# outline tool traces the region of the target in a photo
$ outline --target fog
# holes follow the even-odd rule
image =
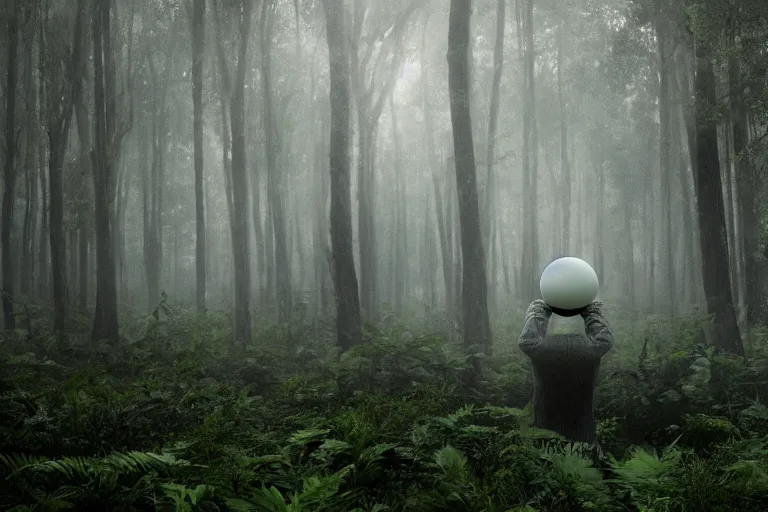
[[[435,317],[457,327],[464,323],[462,276],[484,266],[490,323],[496,326],[537,297],[539,272],[553,259],[568,255],[586,259],[599,275],[600,299],[629,316],[711,314],[729,331],[760,315],[765,303],[765,266],[761,171],[765,164],[765,41],[745,36],[739,43],[705,48],[717,61],[706,84],[706,56],[692,41],[713,29],[721,13],[713,5],[685,23],[640,1],[476,2],[472,6],[467,56],[474,184],[457,179],[457,157],[467,156],[466,147],[456,148],[449,95],[449,2],[354,0],[329,30],[321,1],[272,2],[137,0],[113,5],[105,20],[94,18],[88,1],[7,3],[3,15],[18,18],[18,41],[2,36],[4,52],[16,61],[3,86],[5,149],[3,260],[6,310],[51,296],[60,323],[75,313],[92,316],[100,286],[108,315],[152,313],[160,302],[210,311],[236,311],[236,336],[246,337],[245,316],[252,314],[262,322],[289,322],[293,315],[336,315],[333,254],[331,206],[333,172],[341,172],[340,209],[351,208],[352,250],[362,320],[377,323],[393,315],[407,323]],[[348,175],[331,167],[332,113],[329,44],[332,29],[341,33],[351,99],[336,115],[349,117]],[[480,250],[468,269],[462,254],[462,229]],[[477,208],[464,219],[461,195],[472,196]],[[195,138],[195,87],[199,89],[199,140]],[[92,51],[99,38],[104,58]]]
[[[768,0],[1,0],[0,5],[0,292],[0,510],[355,512],[614,512],[768,511],[768,187]]]

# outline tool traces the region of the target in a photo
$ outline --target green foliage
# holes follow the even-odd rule
[[[9,334],[2,339],[0,399],[0,510],[171,510],[182,511],[247,510],[284,512],[453,511],[587,511],[760,510],[768,505],[768,409],[758,400],[768,392],[768,364],[759,356],[747,360],[724,358],[698,345],[692,321],[674,325],[657,322],[621,334],[621,343],[606,361],[598,394],[598,447],[572,445],[555,434],[531,427],[531,383],[526,361],[511,347],[497,346],[493,360],[484,360],[483,378],[469,386],[463,381],[468,362],[460,347],[438,336],[395,326],[370,333],[369,343],[341,355],[334,346],[329,328],[303,319],[290,326],[256,332],[254,347],[232,347],[227,333],[228,319],[210,315],[204,322],[180,311],[169,317],[159,316],[128,327],[136,335],[122,347],[113,348],[80,343],[75,333],[66,345],[53,338],[31,339]]]

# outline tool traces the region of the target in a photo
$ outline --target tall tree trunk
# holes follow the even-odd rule
[[[720,348],[739,355],[745,354],[734,308],[729,278],[725,216],[720,174],[716,124],[710,117],[709,112],[716,101],[715,77],[712,61],[712,51],[704,41],[697,41],[695,87],[696,172],[698,185],[697,200],[702,258],[702,272],[707,304],[707,312],[713,316],[714,331],[712,340]]]
[[[118,172],[111,223],[113,235],[115,260],[117,296],[121,301],[125,303],[129,302],[128,291],[125,281],[126,243],[126,231],[125,220],[127,211],[128,197],[128,192],[130,188],[130,173],[126,166],[125,159],[117,159]]]
[[[16,94],[18,70],[17,60],[18,56],[19,24],[19,0],[11,0],[12,4],[9,7],[8,31],[7,76],[6,88],[4,92],[6,99],[5,139],[6,145],[6,154],[4,170],[4,186],[3,193],[0,248],[2,252],[2,285],[0,289],[2,296],[2,304],[4,324],[5,329],[15,329],[15,323],[13,302],[14,298],[13,280],[15,276],[12,254],[11,241],[15,198],[16,166]]]
[[[398,315],[402,315],[405,297],[408,291],[406,286],[410,281],[408,259],[408,246],[407,221],[408,215],[404,184],[403,153],[402,142],[397,121],[397,114],[393,96],[390,94],[389,101],[395,150],[395,199],[394,203],[395,211],[395,217],[393,238],[395,245],[394,257],[395,261],[394,284],[394,310]]]
[[[331,200],[330,219],[333,276],[336,293],[336,312],[337,342],[343,351],[361,343],[362,339],[358,285],[353,256],[350,180],[350,62],[346,47],[345,17],[343,0],[323,0],[326,23],[326,34],[329,53],[331,118],[330,155]]]
[[[450,218],[443,204],[443,196],[438,172],[442,174],[446,167],[438,159],[435,146],[434,135],[434,123],[431,107],[429,103],[430,92],[426,53],[426,38],[429,15],[428,10],[425,19],[425,24],[422,34],[420,53],[420,62],[422,93],[422,102],[424,115],[426,146],[432,184],[432,189],[435,202],[435,210],[442,261],[442,269],[448,316],[451,320],[455,320],[458,316],[454,282],[455,270],[452,249],[448,232],[450,228]]]
[[[597,185],[595,207],[595,236],[593,239],[593,250],[595,271],[600,283],[604,283],[605,277],[604,249],[605,231],[605,195],[606,191],[605,160],[605,150],[601,142],[595,142],[598,147],[598,155],[595,162],[595,168],[596,172],[595,176]]]
[[[698,182],[695,116],[695,106],[694,102],[695,92],[694,88],[695,60],[693,38],[690,33],[683,33],[679,57],[680,63],[677,67],[677,82],[683,99],[682,104],[682,112],[685,129],[687,151],[691,169],[687,171],[688,179],[692,183],[694,197],[698,187]],[[701,269],[702,261],[700,238],[700,232],[698,221],[697,203],[695,197],[691,201],[691,210],[689,214],[691,219],[693,238],[693,265],[695,269]],[[693,292],[694,303],[704,302],[703,285],[700,271],[696,270],[696,277],[694,281]]]
[[[731,171],[733,160],[730,115],[726,112],[724,122],[718,126],[719,135],[718,139],[720,155],[724,155],[720,161],[720,168],[726,228],[727,254],[732,297],[734,298],[734,306],[738,309],[738,299],[739,293],[737,277],[737,269],[736,246],[738,242],[735,232],[733,185],[731,178]]]
[[[453,289],[452,294],[454,298],[456,310],[462,312],[462,314],[457,314],[454,319],[460,330],[463,331],[464,327],[463,300],[462,290],[463,276],[463,256],[461,246],[461,241],[458,234],[461,230],[460,221],[460,213],[456,212],[459,199],[459,193],[456,186],[452,184],[451,180],[446,179],[445,184],[445,193],[448,203],[446,216],[448,241],[452,256],[451,259],[454,265],[454,270],[451,276]],[[455,158],[446,159],[446,166],[444,173],[448,177],[455,173]]]
[[[273,20],[276,4],[274,0],[267,0],[262,3],[262,8],[260,29],[262,57],[261,64],[262,90],[264,105],[264,125],[266,145],[267,173],[267,191],[273,225],[272,230],[274,234],[274,256],[276,275],[277,301],[279,322],[288,323],[292,307],[291,286],[291,264],[287,243],[288,236],[284,204],[283,187],[284,178],[278,166],[278,159],[282,151],[283,141],[277,123],[274,106],[274,96],[272,80],[272,65],[271,56],[272,48]]]
[[[494,62],[489,110],[486,160],[487,158],[487,170],[484,204],[484,232],[485,236],[484,246],[488,247],[487,263],[492,270],[491,262],[493,258],[492,237],[495,215],[495,204],[496,188],[494,170],[496,155],[496,142],[498,122],[498,113],[500,105],[500,86],[503,73],[504,54],[504,30],[506,22],[506,0],[497,0],[496,17],[496,37],[494,49]],[[494,310],[496,293],[495,276],[491,271],[488,286],[488,292],[491,309]]]
[[[623,214],[623,222],[625,241],[625,246],[623,258],[626,266],[625,270],[624,295],[628,300],[630,311],[635,311],[636,302],[635,287],[634,241],[632,230],[632,206],[631,197],[628,185],[623,188],[623,199],[624,203]]]
[[[196,239],[196,303],[198,314],[204,314],[206,310],[205,300],[206,294],[206,235],[204,194],[203,113],[202,97],[203,81],[205,26],[205,0],[193,0],[192,9],[191,31],[192,45],[192,77],[193,125],[194,152]]]
[[[267,244],[265,238],[265,229],[263,225],[261,206],[262,202],[261,193],[261,189],[260,170],[257,163],[254,158],[250,165],[251,171],[248,176],[251,192],[251,213],[253,226],[254,242],[256,253],[255,259],[257,267],[253,272],[256,278],[258,294],[256,301],[260,304],[268,304],[271,296],[267,293],[269,288],[266,283],[268,279],[267,274],[269,270],[269,262],[272,258],[267,256]]]
[[[437,252],[432,214],[432,206],[429,200],[430,194],[427,188],[424,195],[424,222],[425,257],[422,258],[424,266],[423,270],[426,274],[427,285],[429,301],[429,305],[432,310],[436,309],[438,304],[437,299],[437,280],[435,275],[438,263]]]
[[[487,283],[483,245],[480,224],[474,148],[470,110],[469,77],[470,64],[468,56],[471,16],[471,0],[451,0],[450,8],[448,42],[449,94],[456,174],[461,232],[463,332],[465,347],[478,346],[488,354],[492,352],[492,338],[487,303]]]
[[[25,209],[22,233],[22,246],[20,266],[19,271],[21,279],[20,291],[28,299],[33,296],[33,277],[35,273],[34,232],[37,221],[37,175],[36,164],[37,139],[39,135],[39,129],[34,117],[38,115],[38,106],[35,81],[33,77],[34,57],[34,34],[30,34],[26,50],[27,54],[27,65],[25,73],[25,88],[28,93],[29,106],[27,112],[28,120],[26,124],[26,142],[24,166],[25,192]]]
[[[320,116],[319,129],[320,133],[313,139],[315,148],[315,173],[319,196],[317,203],[317,213],[315,218],[316,226],[316,239],[315,248],[317,264],[317,281],[319,285],[319,299],[320,311],[324,314],[330,310],[333,294],[332,283],[328,283],[332,270],[330,255],[329,223],[330,191],[330,180],[328,168],[328,156],[325,149],[329,147],[330,129],[329,110],[323,107]],[[313,78],[311,98],[315,97],[314,89],[315,83]]]
[[[93,167],[95,201],[97,276],[96,303],[93,327],[91,337],[93,341],[104,339],[114,342],[119,341],[119,332],[114,248],[110,209],[110,199],[112,195],[113,172],[118,148],[116,125],[115,71],[110,18],[111,1],[93,0],[92,16],[93,57],[95,77],[94,95],[95,109],[94,119],[95,127],[95,145]]]
[[[571,173],[568,151],[568,122],[565,93],[562,79],[564,34],[565,28],[565,21],[561,20],[558,30],[557,45],[557,69],[558,99],[560,123],[560,153],[561,173],[562,227],[561,237],[562,251],[564,255],[570,254],[571,242],[571,237],[570,233],[572,196]]]
[[[376,129],[370,126],[372,122],[366,108],[358,104],[358,195],[358,231],[361,301],[362,311],[370,321],[378,320],[377,285],[377,267],[374,208],[375,173],[374,169],[375,153],[373,148]]]
[[[694,303],[696,284],[698,280],[693,222],[692,215],[692,187],[689,177],[690,173],[686,156],[686,143],[683,134],[685,127],[685,119],[683,113],[687,99],[680,83],[679,76],[674,70],[684,66],[684,61],[677,53],[670,68],[671,77],[669,82],[671,103],[670,126],[672,145],[672,154],[677,157],[676,168],[674,172],[678,177],[682,201],[681,207],[682,211],[680,215],[684,241],[683,240],[682,279],[684,292],[682,296],[686,303],[690,304]]]
[[[164,256],[163,245],[164,209],[165,175],[166,166],[165,159],[168,146],[168,133],[170,129],[168,125],[169,111],[167,105],[167,97],[172,70],[174,41],[175,30],[171,30],[167,43],[162,75],[155,68],[153,55],[148,56],[148,63],[153,79],[153,89],[151,125],[151,151],[152,157],[148,176],[144,176],[144,242],[145,266],[147,283],[148,303],[150,310],[154,309],[160,297]],[[145,155],[149,153],[145,150],[140,153]]]
[[[69,317],[69,310],[66,247],[64,228],[64,209],[63,168],[73,111],[73,103],[78,94],[82,78],[78,76],[64,75],[59,67],[60,63],[54,63],[49,69],[53,83],[49,84],[47,108],[48,115],[49,151],[49,195],[50,199],[49,218],[49,237],[51,260],[52,291],[54,315],[54,330],[61,330],[65,328]],[[84,0],[79,0],[73,36],[71,60],[69,69],[79,70],[83,52],[82,21],[86,14]]]
[[[149,146],[152,145],[152,153],[151,162],[145,160],[140,164],[142,172],[143,204],[143,248],[145,275],[147,287],[147,306],[150,311],[154,309],[160,299],[160,286],[162,263],[162,238],[159,238],[158,230],[162,220],[157,217],[162,214],[162,207],[158,208],[158,201],[157,197],[160,193],[156,177],[158,173],[158,160],[160,156],[155,139],[158,135],[158,130],[155,126],[157,122],[157,114],[154,114],[149,137],[143,137],[140,146],[140,154],[149,156]],[[156,111],[157,106],[155,105],[152,112]],[[152,138],[151,144],[147,138]]]
[[[746,111],[742,92],[731,97],[731,117],[733,125],[733,149],[736,159],[737,190],[739,198],[744,248],[744,273],[746,277],[746,314],[748,323],[753,325],[762,319],[764,302],[763,285],[765,277],[761,271],[762,265],[757,265],[760,257],[758,248],[759,218],[756,201],[759,184],[753,159],[747,150],[749,139]],[[741,82],[741,64],[738,57],[732,57],[729,63],[729,80],[730,90],[736,91]]]
[[[217,0],[213,0],[214,18],[217,27],[216,52],[220,83],[221,84],[220,93],[221,134],[222,148],[222,170],[224,175],[226,200],[230,231],[230,235],[234,237],[235,216],[232,183],[231,154],[231,142],[229,117],[228,113],[230,105],[232,87],[223,41],[224,33],[221,26]]]
[[[79,279],[78,292],[78,298],[77,302],[78,312],[84,315],[87,310],[89,291],[89,260],[88,256],[89,250],[89,229],[87,225],[83,225],[78,230],[78,256],[79,260],[78,267],[78,275]]]
[[[522,266],[523,287],[522,294],[524,300],[530,300],[538,296],[537,286],[539,269],[539,251],[537,209],[538,181],[538,138],[536,122],[535,99],[535,57],[533,31],[533,0],[524,0],[525,4],[521,22],[518,12],[518,26],[522,26],[524,38],[524,45],[520,45],[523,49],[524,79],[524,93],[523,136],[523,243]]]
[[[252,1],[243,0],[238,5],[239,33],[237,66],[231,101],[232,173],[234,220],[232,238],[235,273],[235,302],[234,339],[245,346],[250,345],[252,340],[250,303],[251,287],[251,280],[249,250],[247,179],[246,170],[244,109],[245,78],[247,51],[250,32]]]
[[[258,158],[252,158],[249,162],[248,180],[251,194],[250,209],[253,228],[253,241],[252,246],[256,255],[251,259],[255,266],[251,269],[253,285],[253,289],[256,294],[254,304],[258,309],[272,304],[276,301],[267,284],[269,268],[275,254],[267,255],[267,244],[265,238],[266,227],[263,223],[268,220],[262,212],[262,172]],[[251,101],[249,105],[249,114],[250,118],[263,124],[265,120],[263,116],[263,102]],[[248,147],[251,152],[264,152],[254,137]],[[254,78],[249,86],[256,88],[259,80],[264,80],[260,72],[259,76]],[[268,200],[265,209],[269,210]],[[259,60],[263,56],[259,55]]]
[[[328,214],[329,210],[328,156],[326,152],[329,142],[329,123],[327,119],[328,115],[326,109],[322,108],[320,112],[319,131],[313,138],[313,169],[318,197],[316,201],[316,213],[314,219],[315,232],[314,239],[315,276],[318,289],[318,307],[321,314],[326,314],[330,307],[329,294],[328,280],[331,270],[330,264]],[[310,97],[315,99],[314,65],[313,67]]]
[[[37,234],[36,250],[38,261],[37,263],[38,275],[36,290],[36,295],[38,299],[50,300],[50,281],[51,277],[50,264],[50,245],[48,241],[49,225],[49,221],[50,217],[49,212],[48,176],[45,156],[46,154],[44,137],[40,137],[38,155],[38,183],[40,191],[41,204],[40,205],[40,228]],[[47,107],[41,107],[41,112],[43,108],[47,109]],[[45,103],[47,106],[47,99]]]
[[[657,203],[656,186],[654,178],[654,168],[653,164],[649,162],[647,166],[647,179],[646,183],[647,191],[647,204],[650,205],[649,211],[649,215],[645,218],[647,223],[648,241],[646,246],[647,256],[647,265],[648,293],[649,299],[648,303],[651,314],[656,311],[657,302],[656,283],[656,272],[657,220],[656,207]],[[649,134],[648,143],[648,154],[651,154],[651,150],[653,143]]]
[[[89,251],[88,247],[91,225],[88,219],[91,215],[84,212],[80,215],[78,227],[78,247],[79,269],[78,276],[79,280],[77,305],[79,314],[86,314],[89,291]],[[84,173],[93,173],[91,157],[92,145],[90,127],[84,96],[81,90],[75,102],[75,109],[80,147],[80,156],[79,161]],[[83,65],[83,76],[85,76],[85,65]],[[88,197],[90,201],[92,194],[88,193]]]
[[[574,250],[573,254],[578,255],[582,255],[584,251],[583,244],[584,235],[583,222],[584,213],[583,182],[584,179],[581,172],[577,172],[572,175],[573,179],[573,184],[575,191],[575,203],[573,207],[575,214],[574,226],[575,230],[573,237]],[[575,144],[571,146],[572,155],[570,160],[574,168],[578,169],[578,162],[576,158],[576,149]]]
[[[670,28],[667,22],[660,17],[656,25],[658,46],[660,83],[659,90],[660,152],[660,161],[661,187],[664,194],[661,205],[662,229],[665,235],[663,247],[665,259],[667,290],[667,304],[672,317],[676,316],[677,301],[676,292],[676,280],[673,253],[674,248],[671,211],[672,205],[672,178],[671,149],[672,151],[670,96],[670,78],[673,71],[671,65],[672,51],[670,37]]]

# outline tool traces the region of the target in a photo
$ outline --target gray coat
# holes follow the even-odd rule
[[[534,379],[534,425],[557,432],[572,441],[595,443],[594,399],[597,377],[601,359],[612,348],[614,341],[611,331],[602,314],[602,302],[593,302],[580,314],[584,320],[584,334],[546,334],[552,312],[544,301],[536,300],[529,305],[518,344],[521,349],[531,360]]]

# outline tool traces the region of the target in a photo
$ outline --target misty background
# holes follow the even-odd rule
[[[656,4],[649,1],[473,1],[467,59],[475,180],[464,192],[476,197],[478,222],[462,224],[456,160],[454,133],[449,97],[449,2],[354,0],[335,12],[349,69],[350,104],[337,111],[349,113],[349,186],[352,244],[361,318],[375,324],[395,315],[407,323],[431,318],[457,330],[465,323],[461,302],[481,305],[463,289],[462,229],[482,250],[470,267],[485,266],[489,320],[497,327],[538,296],[538,275],[551,260],[568,254],[588,260],[600,277],[600,299],[625,316],[711,314],[730,339],[721,344],[741,352],[741,334],[753,323],[766,321],[766,223],[763,180],[766,160],[766,6],[759,1]],[[247,339],[251,312],[259,322],[290,322],[294,315],[336,315],[330,207],[332,166],[329,37],[323,3],[318,1],[132,0],[118,2],[10,0],[0,8],[8,29],[0,36],[7,73],[1,87],[3,102],[3,294],[5,327],[25,323],[25,304],[48,303],[59,329],[76,316],[95,317],[94,338],[116,338],[119,316],[151,313],[160,304],[235,312],[235,338]]]

